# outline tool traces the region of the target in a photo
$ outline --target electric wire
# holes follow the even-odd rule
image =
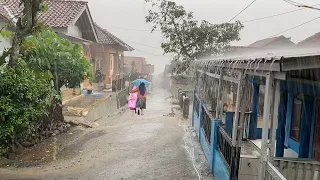
[[[279,35],[292,30],[307,24],[312,22],[318,19],[320,19],[320,16],[315,18],[305,22],[293,27],[286,30],[273,35],[273,36],[268,37],[270,38],[275,37]]]
[[[251,22],[262,20],[275,17],[288,14],[293,13],[299,11],[308,9],[307,7],[303,7],[303,8],[290,11],[285,12],[272,15],[262,17],[253,19],[247,20],[242,21],[242,23],[246,23]],[[314,4],[316,5],[312,5],[315,6],[319,6],[320,4]]]
[[[228,21],[229,23],[237,17],[248,8],[256,1],[258,0],[254,0],[242,10],[236,15]]]

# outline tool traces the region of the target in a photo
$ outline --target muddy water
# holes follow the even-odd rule
[[[127,179],[199,179],[199,174],[204,179],[213,179],[208,170],[202,152],[190,136],[185,136],[192,131],[187,128],[188,122],[179,118],[176,113],[171,116],[166,116],[172,112],[172,106],[168,100],[164,99],[170,95],[160,90],[152,94],[148,99],[147,109],[144,116],[132,116],[130,112],[110,118],[105,118],[98,121],[99,126],[91,129],[75,128],[68,132],[48,140],[36,147],[29,149],[21,155],[11,164],[7,168],[0,168],[1,180],[18,179],[16,180],[37,179],[59,180],[70,179],[88,180]]]

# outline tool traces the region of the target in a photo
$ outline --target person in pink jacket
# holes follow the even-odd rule
[[[132,115],[134,115],[136,112],[136,108],[138,97],[138,92],[130,92],[129,98],[128,101],[128,106],[131,111],[132,111]],[[132,90],[138,89],[137,88],[135,85]]]

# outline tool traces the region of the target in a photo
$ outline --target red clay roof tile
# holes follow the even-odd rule
[[[103,44],[110,45],[119,45],[125,48],[127,50],[125,51],[130,51],[134,50],[133,48],[124,42],[120,39],[109,32],[105,29],[104,29],[95,23],[94,26],[95,27],[98,39],[98,42]]]
[[[49,26],[54,27],[67,27],[72,24],[78,15],[80,15],[86,6],[87,6],[87,2],[82,1],[68,0],[45,0],[49,7],[48,11],[40,14],[39,16],[39,20],[42,21]],[[12,19],[12,16],[16,16],[20,13],[22,8],[20,7],[19,6],[20,0],[7,0],[4,2],[0,3],[0,14],[8,19],[8,18]]]

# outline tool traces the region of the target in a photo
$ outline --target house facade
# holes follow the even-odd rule
[[[100,70],[103,75],[105,76],[104,81],[100,82],[106,89],[111,88],[113,81],[121,79],[124,77],[124,51],[133,51],[134,49],[118,38],[109,32],[105,29],[94,23],[94,27],[97,33],[98,39],[98,43],[94,43],[90,45],[91,51],[92,59],[94,66],[94,71]]]
[[[80,43],[83,47],[83,53],[89,60],[92,58],[91,55],[90,44],[97,43],[97,34],[95,30],[94,25],[87,2],[83,1],[74,1],[52,0],[45,0],[49,7],[47,12],[41,13],[39,15],[39,20],[49,26],[61,37],[69,40],[74,43]],[[15,17],[19,14],[21,10],[19,7],[20,0],[8,0],[0,3],[0,26],[3,26],[8,23],[15,23],[16,21]],[[6,47],[11,47],[11,40],[6,38],[0,37],[0,52]],[[62,88],[63,94],[66,95],[72,94],[75,90],[71,89]],[[90,88],[89,80],[85,80],[83,83],[83,88]]]
[[[125,74],[128,75],[129,75],[133,67],[135,70],[135,71],[143,75],[147,80],[151,82],[154,72],[154,65],[150,64],[148,64],[145,58],[141,57],[124,56],[125,68]]]
[[[129,56],[125,56],[124,59],[124,61],[127,67],[129,67],[134,68],[137,72],[142,73],[143,73],[143,69],[145,64],[147,64],[146,59],[143,57],[137,57]]]

